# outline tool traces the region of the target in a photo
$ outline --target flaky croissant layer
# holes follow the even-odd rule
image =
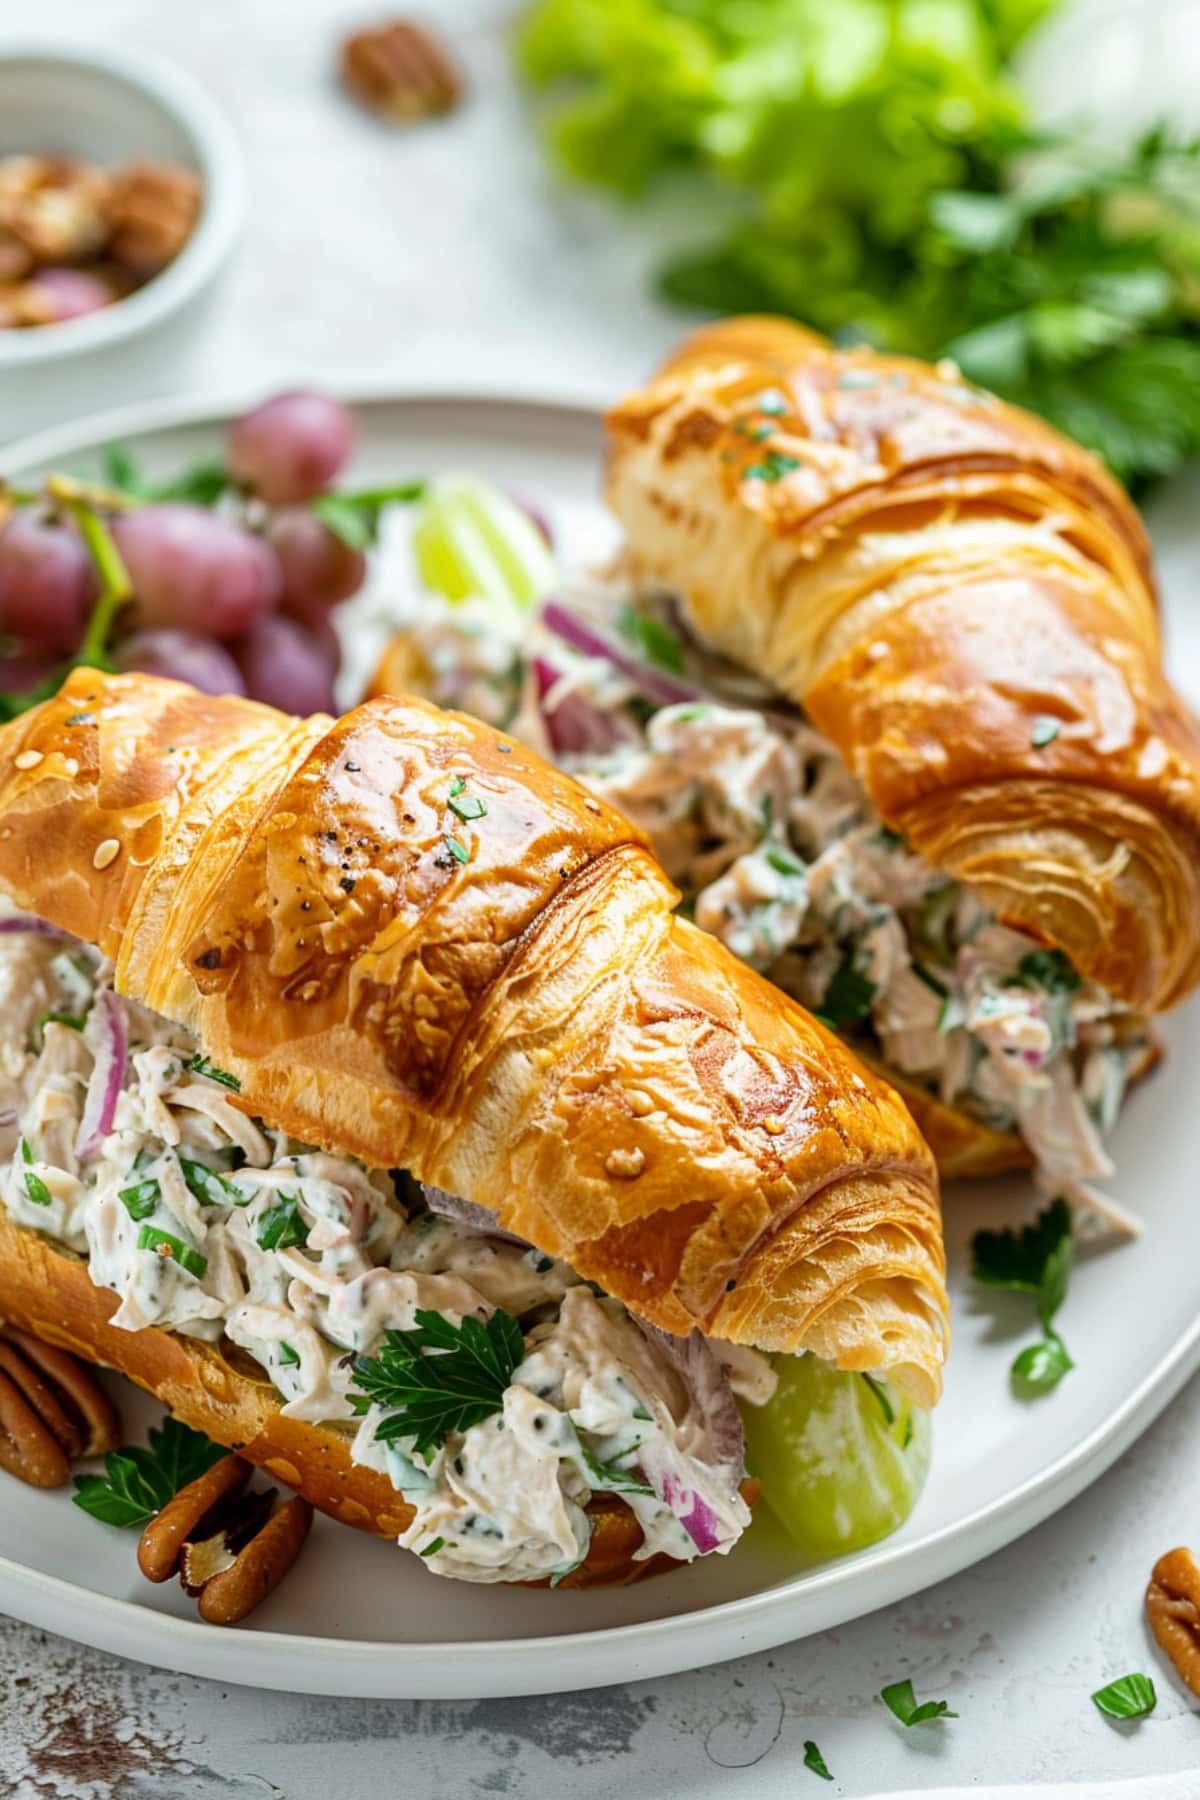
[[[765,1349],[809,1349],[847,1369],[886,1369],[920,1405],[937,1399],[946,1328],[943,1254],[934,1164],[902,1103],[803,1010],[670,910],[678,897],[630,823],[510,739],[417,701],[377,700],[340,719],[293,720],[245,699],[208,697],[169,681],[76,670],[58,696],[0,729],[0,888],[20,906],[99,946],[117,964],[117,987],[195,1032],[211,1060],[239,1080],[242,1105],[298,1138],[413,1173],[495,1211],[502,1225],[557,1256],[669,1331],[704,1330]]]
[[[956,370],[860,350],[842,352],[781,318],[731,319],[689,338],[654,381],[610,412],[609,498],[625,528],[634,574],[679,595],[699,636],[800,703],[863,783],[880,815],[927,860],[973,887],[1002,921],[1063,949],[1081,971],[1128,1005],[1149,1012],[1173,1004],[1200,980],[1200,728],[1165,679],[1148,543],[1134,508],[1097,460],[1035,419],[964,383]]]

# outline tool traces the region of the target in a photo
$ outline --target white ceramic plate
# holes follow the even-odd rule
[[[804,1570],[763,1511],[734,1553],[628,1590],[579,1594],[478,1587],[436,1579],[414,1557],[321,1520],[300,1572],[240,1631],[204,1627],[176,1585],[151,1590],[136,1573],[131,1537],[94,1523],[61,1494],[43,1495],[6,1482],[0,1519],[0,1607],[41,1627],[184,1672],[290,1690],[386,1697],[477,1697],[560,1690],[644,1678],[759,1650],[851,1619],[948,1576],[1026,1531],[1091,1483],[1144,1429],[1200,1361],[1194,1070],[1200,1062],[1200,1005],[1169,1021],[1167,1065],[1133,1097],[1116,1136],[1116,1198],[1144,1215],[1148,1227],[1141,1242],[1082,1263],[1059,1322],[1078,1366],[1051,1398],[1023,1405],[1009,1395],[1006,1371],[1017,1344],[1033,1335],[1028,1303],[984,1304],[966,1278],[966,1242],[979,1224],[1017,1216],[1033,1199],[1025,1182],[954,1188],[945,1197],[956,1333],[928,1488],[911,1521],[891,1540],[834,1564]],[[544,503],[569,554],[590,556],[609,542],[611,529],[596,501],[601,430],[587,407],[490,397],[412,397],[363,400],[361,473],[367,480],[470,466]],[[152,408],[28,440],[0,459],[2,473],[19,476],[52,465],[86,470],[95,447],[115,437],[134,438],[152,468],[170,470],[214,448],[217,421],[231,409]],[[1163,561],[1183,571],[1197,495],[1176,488],[1160,513]],[[1176,667],[1200,689],[1200,618],[1178,620],[1186,629]],[[153,1416],[152,1408],[123,1387],[122,1404],[131,1430]]]

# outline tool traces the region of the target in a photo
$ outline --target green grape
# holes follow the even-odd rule
[[[743,1406],[750,1470],[761,1479],[763,1499],[807,1557],[818,1560],[867,1546],[894,1531],[910,1514],[923,1485],[930,1458],[929,1415],[907,1402],[889,1381],[836,1370],[812,1354],[774,1358],[779,1387],[765,1407]]]
[[[503,492],[475,476],[457,475],[440,478],[432,487],[418,517],[412,538],[419,577],[426,586],[454,601],[476,595],[493,601],[507,610],[526,608],[549,588],[555,579],[555,564],[544,537],[527,513]]]

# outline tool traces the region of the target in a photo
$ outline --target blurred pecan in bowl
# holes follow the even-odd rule
[[[1200,1570],[1190,1550],[1180,1547],[1162,1555],[1155,1564],[1145,1598],[1147,1619],[1158,1644],[1171,1661],[1180,1677],[1193,1693],[1200,1697]]]
[[[406,123],[454,109],[462,95],[462,75],[441,42],[426,27],[412,20],[395,19],[374,27],[361,30],[347,38],[341,51],[341,76],[344,87],[359,103],[393,123]]]
[[[0,330],[45,326],[83,317],[119,301],[157,275],[181,253],[196,227],[203,201],[203,184],[191,170],[179,164],[138,160],[111,171],[78,158],[15,153],[0,158]]]

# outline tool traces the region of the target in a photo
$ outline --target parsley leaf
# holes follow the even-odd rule
[[[1025,1398],[1050,1391],[1074,1365],[1052,1323],[1065,1298],[1073,1264],[1074,1243],[1070,1208],[1060,1196],[1041,1212],[1034,1222],[1015,1232],[1010,1228],[977,1232],[971,1240],[973,1278],[982,1284],[1031,1294],[1035,1300],[1044,1340],[1020,1351],[1010,1368],[1014,1389]]]
[[[106,1476],[88,1475],[76,1477],[74,1503],[100,1521],[117,1526],[141,1528],[154,1517],[178,1490],[203,1474],[227,1453],[224,1448],[169,1416],[149,1433],[149,1448],[126,1446],[105,1456]]]
[[[683,667],[683,649],[681,640],[675,632],[661,620],[626,603],[619,610],[616,621],[619,630],[636,648],[646,661],[675,673],[681,672]]]
[[[23,1177],[27,1198],[33,1205],[48,1206],[52,1204],[52,1194],[44,1181],[30,1167],[34,1160],[32,1152],[26,1138],[20,1137],[20,1152],[22,1161],[26,1166]]]
[[[311,502],[311,509],[324,525],[353,550],[365,551],[377,542],[381,513],[387,504],[409,504],[423,500],[427,484],[419,479],[406,482],[348,493],[323,494]]]
[[[1131,1673],[1094,1692],[1091,1697],[1098,1710],[1110,1718],[1124,1720],[1145,1717],[1154,1710],[1157,1702],[1156,1690],[1152,1678],[1140,1673]]]
[[[249,1196],[241,1191],[229,1178],[182,1151],[176,1152],[184,1182],[193,1196],[202,1206],[219,1205],[246,1206],[249,1202]]]
[[[806,1768],[821,1778],[827,1781],[833,1780],[819,1748],[814,1740],[805,1740],[803,1746],[804,1750],[803,1763]]]
[[[275,1250],[293,1247],[304,1247],[308,1242],[309,1229],[299,1212],[299,1198],[296,1193],[281,1197],[280,1203],[265,1212],[259,1221],[256,1238],[259,1247],[265,1250]]]
[[[212,1080],[236,1092],[240,1092],[241,1086],[240,1078],[214,1065],[200,1053],[190,1059],[186,1065],[188,1070]]]
[[[136,1248],[152,1251],[163,1259],[173,1261],[181,1268],[198,1280],[202,1279],[208,1267],[208,1258],[179,1236],[147,1224],[142,1224],[137,1235]]]
[[[787,474],[799,467],[799,459],[775,450],[768,450],[759,463],[748,466],[743,473],[743,480],[759,480],[769,484],[774,484]]]
[[[1060,949],[1040,948],[1027,953],[1021,960],[1016,971],[1016,980],[1019,985],[1037,988],[1053,994],[1065,994],[1077,991],[1082,984],[1081,978],[1065,954]]]
[[[880,1697],[895,1716],[906,1727],[943,1718],[955,1718],[959,1715],[951,1711],[946,1701],[940,1700],[917,1703],[911,1680],[907,1679],[882,1688]]]
[[[156,1211],[161,1195],[161,1188],[157,1179],[150,1177],[119,1191],[118,1197],[132,1220],[139,1222],[149,1218]]]
[[[412,1439],[417,1453],[428,1457],[451,1433],[466,1430],[502,1409],[505,1390],[526,1353],[518,1320],[500,1308],[485,1323],[468,1316],[457,1326],[438,1312],[417,1310],[414,1330],[387,1331],[377,1356],[358,1356],[353,1363],[359,1391],[351,1393],[357,1416],[375,1405],[387,1412],[376,1433],[380,1440]]]
[[[856,967],[851,953],[845,957],[829,983],[821,1002],[821,1016],[835,1029],[842,1029],[869,1016],[876,992],[876,984]]]
[[[452,794],[448,800],[449,808],[463,821],[472,821],[486,816],[488,811],[487,805],[481,797],[468,793]]]

